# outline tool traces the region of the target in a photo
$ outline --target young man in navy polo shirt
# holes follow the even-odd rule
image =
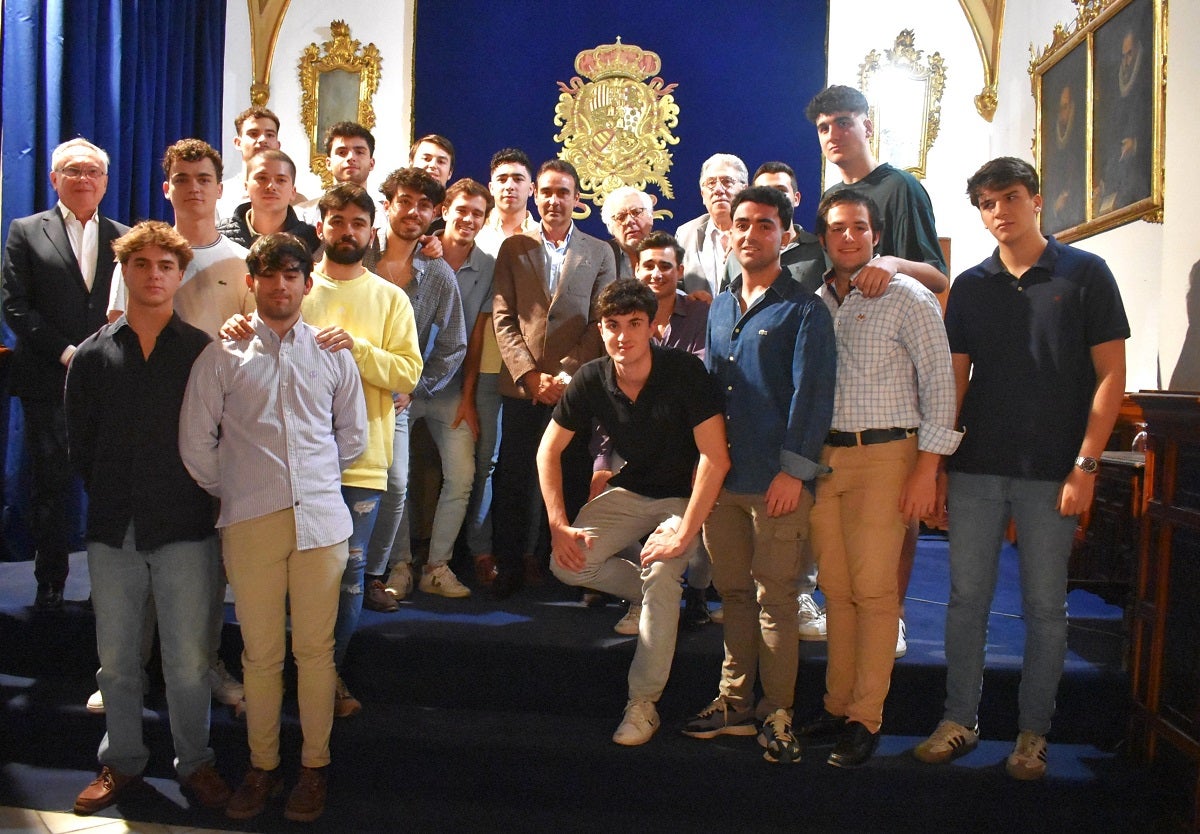
[[[947,463],[951,589],[946,628],[947,692],[943,721],[913,752],[922,761],[941,764],[972,750],[979,740],[978,720],[989,610],[996,583],[999,553],[1010,516],[1016,523],[1026,638],[1019,696],[1019,737],[1005,767],[1010,776],[1024,780],[1040,779],[1046,770],[1046,743],[1066,650],[1067,566],[1078,515],[1091,505],[1099,459],[1114,425],[1125,387],[1125,341],[1130,331],[1115,279],[1103,259],[1041,235],[1038,220],[1042,205],[1037,172],[1023,160],[1003,156],[987,163],[968,180],[968,196],[999,245],[991,257],[959,276],[952,286],[946,318],[964,439]]]

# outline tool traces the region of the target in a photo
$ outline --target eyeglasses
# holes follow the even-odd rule
[[[646,209],[638,207],[639,208],[633,208],[619,212],[613,215],[613,219],[619,224],[624,224],[627,220],[632,219],[636,220],[646,213]]]
[[[736,186],[741,185],[745,185],[745,182],[728,176],[710,177],[701,181],[701,186],[703,190],[710,192],[715,191],[718,185],[722,186],[726,191],[730,191]]]
[[[70,179],[84,179],[99,180],[107,175],[107,171],[97,168],[89,168],[85,169],[72,166],[67,166],[57,171],[62,175]]]

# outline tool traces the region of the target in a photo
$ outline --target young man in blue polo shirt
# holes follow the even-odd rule
[[[913,751],[918,760],[940,764],[967,753],[979,743],[978,708],[982,687],[988,616],[996,582],[999,552],[1010,516],[1016,523],[1026,638],[1019,696],[1019,737],[1005,767],[1011,777],[1024,780],[1040,779],[1046,771],[1046,743],[1066,650],[1067,566],[1078,515],[1091,505],[1099,459],[1114,425],[1125,387],[1125,340],[1131,335],[1115,279],[1103,259],[1041,235],[1038,220],[1042,205],[1037,172],[1026,161],[1005,156],[988,162],[968,180],[968,196],[999,245],[992,256],[955,279],[945,318],[956,382],[963,442],[947,463],[951,589],[946,628],[947,688],[944,716],[934,733]]]

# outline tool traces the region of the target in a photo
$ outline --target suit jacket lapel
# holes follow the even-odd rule
[[[585,268],[588,262],[587,256],[582,250],[573,233],[580,231],[576,227],[572,234],[571,240],[567,246],[558,284],[556,288],[555,298],[562,293],[564,287],[574,271]]]
[[[535,276],[538,285],[541,290],[547,307],[553,302],[548,289],[548,279],[546,257],[543,238],[539,228],[538,232],[530,237],[536,241],[537,245],[528,249],[523,256],[531,273]]]
[[[63,264],[67,271],[76,278],[80,286],[86,291],[86,287],[83,276],[71,246],[65,227],[65,222],[57,206],[45,214],[43,228],[48,238],[63,260]]]

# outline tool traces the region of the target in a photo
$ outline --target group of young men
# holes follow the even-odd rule
[[[244,197],[216,230],[222,160],[206,143],[184,139],[166,151],[163,182],[178,222],[121,227],[97,212],[108,178],[108,156],[84,139],[63,143],[51,159],[58,207],[13,223],[4,253],[3,310],[17,338],[11,391],[22,398],[33,467],[38,608],[60,607],[66,573],[64,452],[88,489],[88,553],[107,732],[100,746],[101,775],[78,796],[78,813],[102,809],[139,781],[148,759],[140,724],[148,612],[156,608],[178,775],[189,796],[238,820],[257,816],[281,790],[279,732],[289,611],[303,741],[300,772],[284,808],[290,820],[315,820],[324,810],[332,719],[361,709],[338,674],[362,607],[391,612],[413,589],[458,598],[471,592],[448,567],[461,531],[474,558],[475,578],[502,600],[539,576],[539,546],[561,582],[627,599],[636,647],[617,744],[645,744],[661,725],[655,706],[670,675],[686,575],[689,613],[706,622],[709,575],[721,597],[725,652],[717,696],[682,727],[692,738],[756,734],[767,762],[790,763],[830,737],[829,765],[858,767],[876,751],[894,659],[904,652],[902,611],[919,519],[949,513],[951,575],[944,721],[913,753],[924,762],[947,762],[976,746],[987,619],[1003,532],[1011,515],[1017,523],[1027,635],[1018,740],[1006,768],[1016,779],[1040,778],[1066,642],[1066,564],[1076,516],[1090,504],[1097,465],[1124,390],[1124,340],[1130,334],[1114,279],[1102,260],[1042,236],[1037,175],[1029,164],[1006,156],[987,163],[968,180],[968,196],[999,245],[994,255],[953,282],[945,317],[935,295],[948,285],[928,197],[912,176],[873,159],[866,102],[856,89],[830,86],[808,105],[825,156],[844,177],[821,198],[814,235],[792,222],[801,198],[789,166],[767,162],[751,178],[738,157],[717,153],[700,171],[706,213],[671,235],[653,229],[653,200],[632,188],[611,193],[603,209],[613,240],[600,242],[573,224],[580,180],[571,164],[554,158],[536,168],[515,148],[494,155],[489,186],[464,178],[449,186],[454,150],[444,137],[427,136],[382,184],[383,212],[363,188],[374,165],[374,137],[358,124],[333,125],[325,148],[336,185],[314,202],[295,195],[295,165],[278,148],[278,119],[253,107],[236,124],[245,158]],[[217,774],[208,738],[210,680],[221,619],[223,563],[242,630],[245,707],[251,766],[235,792]],[[414,576],[406,507],[411,425],[427,424],[443,469],[426,566]],[[829,640],[824,707],[793,726],[799,636]]]

